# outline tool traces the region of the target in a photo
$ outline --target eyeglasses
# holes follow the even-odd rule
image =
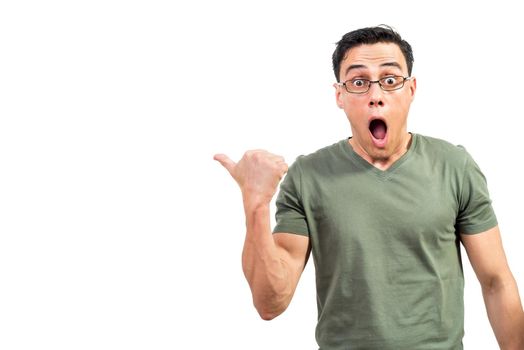
[[[392,91],[400,89],[403,87],[406,80],[410,80],[414,77],[392,76],[388,76],[375,81],[367,79],[357,78],[348,80],[342,83],[337,83],[338,86],[344,86],[347,92],[357,94],[362,94],[368,92],[370,88],[372,83],[378,83],[382,90],[387,91]]]

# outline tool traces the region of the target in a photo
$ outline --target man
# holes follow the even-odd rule
[[[336,103],[348,116],[353,136],[306,156],[299,157],[289,170],[283,158],[262,150],[248,151],[237,164],[222,153],[215,156],[238,183],[242,192],[247,228],[242,260],[244,272],[251,289],[255,306],[262,318],[269,320],[281,314],[289,304],[311,251],[315,262],[318,307],[317,342],[322,350],[351,349],[462,349],[463,325],[463,276],[459,246],[462,242],[481,285],[489,319],[501,349],[524,349],[524,315],[516,283],[507,264],[484,176],[464,148],[407,131],[407,117],[416,89],[416,79],[411,76],[413,57],[411,46],[389,27],[381,26],[353,31],[342,36],[333,55],[335,77]],[[270,226],[269,205],[280,181],[287,171],[277,199],[277,224],[272,233]]]

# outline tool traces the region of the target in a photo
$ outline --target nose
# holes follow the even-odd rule
[[[369,99],[368,106],[371,107],[376,107],[380,106],[380,107],[384,106],[383,93],[383,91],[378,82],[374,84],[371,84],[369,92]]]

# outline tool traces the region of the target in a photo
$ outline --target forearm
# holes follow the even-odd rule
[[[284,311],[288,304],[293,293],[291,279],[287,277],[289,273],[286,263],[282,258],[272,236],[270,224],[270,215],[269,204],[254,206],[245,203],[246,225],[247,230],[242,257],[242,264],[244,273],[252,292],[254,305],[262,318],[268,320],[274,318]]]
[[[489,319],[501,350],[520,350],[524,349],[524,313],[521,302],[516,283],[512,276],[509,276],[503,280],[497,280],[493,281],[482,288]]]

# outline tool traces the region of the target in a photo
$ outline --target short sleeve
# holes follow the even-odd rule
[[[466,159],[464,168],[463,179],[460,190],[459,197],[459,210],[456,222],[456,232],[463,234],[474,234],[483,232],[496,226],[497,220],[490,199],[486,179],[478,166],[469,154],[466,151]]]
[[[290,168],[280,186],[279,194],[277,195],[276,204],[277,209],[276,214],[276,225],[272,233],[282,232],[291,233],[307,236],[309,236],[309,231],[300,193],[301,187],[301,175],[300,166],[298,162],[299,157]]]

